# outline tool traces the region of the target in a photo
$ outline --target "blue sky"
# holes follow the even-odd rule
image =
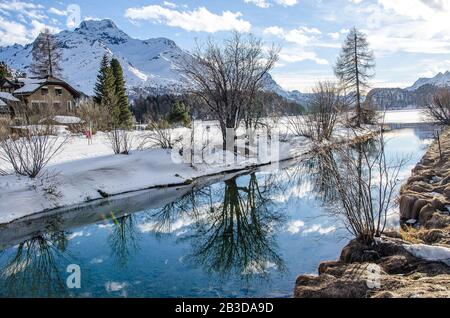
[[[1,0],[0,5],[0,45],[23,44],[30,42],[44,26],[56,32],[65,29],[73,29],[78,22],[76,8],[80,9],[80,19],[95,19],[110,18],[124,31],[133,37],[143,39],[155,37],[166,37],[174,40],[181,47],[188,50],[192,48],[196,39],[201,41],[211,36],[219,40],[228,36],[231,30],[250,32],[262,38],[268,45],[273,42],[281,46],[280,61],[272,72],[275,79],[286,89],[298,89],[307,93],[317,80],[334,80],[332,68],[347,30],[355,26],[366,33],[377,58],[376,76],[373,81],[373,87],[408,87],[419,77],[429,77],[450,69],[450,0],[257,0],[176,0],[166,1],[148,0],[68,1],[46,0]]]

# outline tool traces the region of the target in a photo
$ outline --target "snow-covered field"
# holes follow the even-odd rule
[[[106,133],[98,133],[90,146],[84,136],[71,136],[69,142],[63,149],[50,163],[42,177],[32,180],[26,177],[20,177],[13,174],[0,177],[0,223],[6,223],[28,215],[64,206],[75,205],[97,199],[101,199],[106,195],[112,195],[166,185],[185,184],[197,178],[227,171],[242,169],[261,164],[298,157],[310,150],[312,144],[307,138],[290,136],[285,142],[281,142],[275,147],[280,150],[276,158],[262,157],[257,162],[255,157],[246,158],[239,155],[233,162],[222,162],[225,156],[234,157],[217,150],[209,156],[207,162],[199,162],[194,165],[179,162],[178,152],[156,148],[133,151],[131,155],[113,155]],[[419,120],[418,111],[400,112],[388,112],[386,116],[388,122],[405,121]],[[341,142],[354,138],[354,133],[340,126],[333,135],[332,142]],[[209,139],[220,144],[220,132],[212,122],[203,124],[210,126]],[[148,132],[135,130],[132,134],[136,146]],[[182,128],[174,130],[173,135],[189,137],[189,130]],[[378,127],[366,127],[358,132],[358,135],[370,134]],[[4,162],[0,162],[0,169],[12,171]],[[279,128],[281,136],[284,128]]]

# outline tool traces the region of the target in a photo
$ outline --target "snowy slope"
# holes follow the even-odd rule
[[[182,75],[176,70],[176,66],[189,54],[177,46],[175,42],[166,38],[159,38],[144,40],[134,39],[122,31],[109,19],[98,21],[91,20],[82,22],[78,28],[73,31],[63,31],[56,35],[57,41],[61,44],[63,57],[61,65],[63,70],[62,78],[78,89],[91,96],[102,57],[106,53],[119,59],[124,69],[124,74],[130,96],[141,94],[175,93],[180,92],[183,86],[182,81]],[[29,69],[32,59],[32,43],[24,46],[16,45],[0,48],[0,60],[5,62],[14,69],[29,73]],[[283,90],[269,75],[266,80],[267,91],[272,91],[288,99],[297,100],[298,94],[291,96],[290,92]]]

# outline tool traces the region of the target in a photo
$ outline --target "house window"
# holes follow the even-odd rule
[[[39,104],[41,104],[37,101],[32,101],[31,103],[32,109],[36,109],[36,111],[39,107]]]
[[[54,108],[59,109],[61,105],[61,103],[59,102],[54,102],[53,104]]]
[[[62,88],[58,87],[56,87],[55,90],[55,95],[58,96],[62,96],[63,91]]]
[[[67,106],[68,110],[71,110],[69,111],[73,110],[74,103],[72,102],[74,101],[67,101]]]
[[[43,87],[41,90],[41,94],[44,96],[47,96],[49,92],[48,88],[47,87]]]

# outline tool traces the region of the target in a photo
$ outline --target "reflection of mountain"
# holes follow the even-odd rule
[[[236,177],[224,182],[224,187],[218,190],[208,187],[186,196],[184,203],[190,202],[188,212],[193,220],[192,231],[182,236],[181,240],[191,242],[193,249],[187,258],[193,265],[203,267],[206,271],[226,277],[233,275],[247,279],[255,275],[259,277],[264,276],[271,267],[280,271],[284,269],[283,259],[278,254],[274,237],[276,230],[283,221],[283,216],[270,207],[271,201],[268,197],[270,192],[270,184],[266,183],[261,187],[255,174],[251,174],[247,185],[239,185]],[[168,232],[175,214],[179,213],[178,209],[172,210],[173,206],[169,209],[162,209],[151,217],[156,220],[155,227],[160,232]]]

